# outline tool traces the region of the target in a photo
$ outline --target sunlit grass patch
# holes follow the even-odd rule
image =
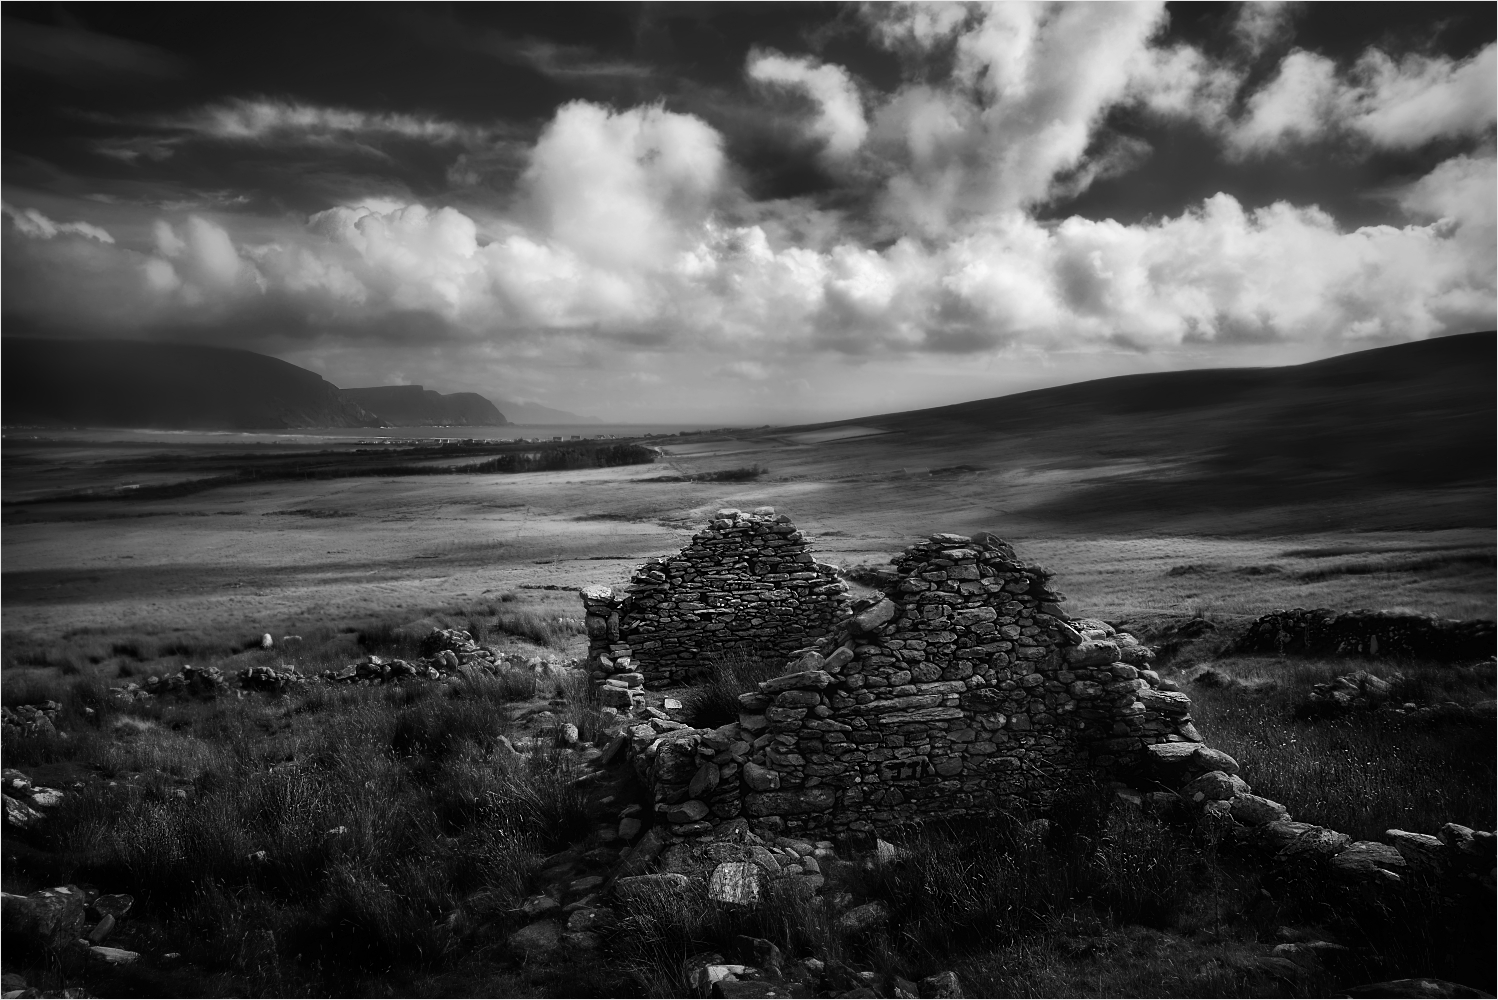
[[[1466,713],[1447,713],[1424,719],[1380,711],[1350,713],[1337,719],[1296,719],[1296,709],[1314,685],[1360,669],[1395,679],[1395,697],[1471,703],[1493,697],[1493,678],[1486,672],[1433,664],[1254,657],[1231,657],[1216,661],[1213,666],[1250,686],[1189,687],[1196,724],[1210,744],[1236,757],[1255,791],[1285,804],[1296,818],[1341,830],[1359,839],[1379,839],[1389,827],[1432,832],[1448,821],[1491,830],[1495,820],[1494,785],[1496,779],[1493,720]]]

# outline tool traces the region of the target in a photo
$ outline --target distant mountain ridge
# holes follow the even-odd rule
[[[598,424],[604,422],[596,416],[580,415],[531,402],[520,402],[500,399],[495,403],[507,416],[511,423],[523,425],[553,425]]]
[[[338,388],[316,374],[278,359],[244,350],[179,344],[110,340],[59,340],[7,337],[0,342],[4,394],[0,417],[6,425],[80,426],[210,430],[276,429],[302,427],[381,427],[384,421],[341,394]]]
[[[341,390],[315,373],[273,357],[233,348],[123,340],[4,337],[0,342],[3,382],[0,421],[9,426],[116,427],[193,430],[237,430],[327,427],[440,426],[505,426],[511,424],[581,424],[601,421],[533,403],[494,402],[475,392],[444,394],[419,385],[370,387]]]
[[[340,391],[343,397],[379,417],[391,426],[505,426],[511,422],[489,399],[472,392],[443,394],[416,384],[344,389]]]

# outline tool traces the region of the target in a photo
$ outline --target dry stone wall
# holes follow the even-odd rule
[[[1361,610],[1341,613],[1328,609],[1295,609],[1273,612],[1258,619],[1236,644],[1239,651],[1260,653],[1386,657],[1399,656],[1452,661],[1481,659],[1494,655],[1495,623],[1488,620],[1451,620],[1394,612]]]
[[[796,652],[785,673],[743,696],[740,722],[714,730],[669,729],[659,720],[630,728],[637,769],[654,790],[661,816],[677,836],[696,836],[740,815],[764,833],[868,833],[893,824],[1006,810],[1042,810],[1067,787],[1097,775],[1118,775],[1149,766],[1151,744],[1179,743],[1186,752],[1211,754],[1191,723],[1187,696],[1160,688],[1146,649],[1100,622],[1066,620],[1044,569],[1020,561],[1009,544],[995,537],[940,534],[908,549],[896,562],[897,577],[881,600],[859,608],[819,642]]]
[[[838,841],[932,819],[1042,810],[1062,792],[1083,783],[1112,785],[1115,804],[1190,821],[1208,841],[1239,844],[1287,879],[1340,883],[1360,901],[1390,906],[1384,892],[1439,893],[1444,905],[1492,905],[1498,837],[1450,822],[1433,835],[1391,828],[1383,841],[1356,841],[1344,833],[1292,818],[1286,806],[1255,793],[1232,757],[1205,744],[1190,719],[1191,700],[1150,668],[1151,652],[1100,621],[1066,618],[1042,568],[1020,562],[1009,545],[991,536],[934,535],[896,559],[898,574],[879,601],[863,602],[823,640],[794,654],[784,673],[742,696],[739,721],[714,729],[692,729],[647,706],[603,756],[627,752],[635,771],[655,797],[656,822],[625,863],[632,873],[660,854],[668,872],[685,855],[717,862],[710,889],[720,901],[741,903],[759,898],[759,871],[816,892],[823,884],[818,861]]]
[[[644,563],[622,594],[607,587],[587,587],[582,592],[590,641],[589,668],[596,683],[623,676],[609,687],[620,688],[640,683],[654,689],[686,685],[705,678],[714,655],[743,651],[758,657],[781,658],[826,636],[848,613],[847,589],[831,567],[817,562],[790,518],[768,506],[748,512],[723,508],[677,555]]]

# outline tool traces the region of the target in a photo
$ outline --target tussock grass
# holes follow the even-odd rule
[[[528,639],[538,644],[555,648],[563,648],[574,637],[583,633],[584,627],[579,619],[551,616],[533,609],[513,608],[499,608],[496,612],[492,628],[503,633]]]
[[[719,652],[707,657],[708,676],[683,698],[684,719],[692,726],[712,728],[737,721],[741,708],[738,698],[740,694],[757,689],[758,683],[781,674],[785,668],[783,659],[760,657],[748,649]]]
[[[137,896],[138,924],[211,974],[230,977],[238,995],[349,992],[346,976],[441,969],[451,956],[473,952],[477,926],[499,920],[522,898],[530,871],[543,856],[583,837],[591,828],[585,801],[563,759],[541,753],[523,759],[503,745],[510,689],[493,677],[478,675],[453,684],[359,688],[314,686],[274,701],[256,697],[208,702],[174,701],[119,707],[84,680],[27,688],[26,700],[47,694],[61,701],[70,739],[7,736],[3,750],[8,764],[65,763],[100,776],[66,800],[40,834],[53,859],[52,878],[88,881]]]
[[[1360,839],[1380,839],[1386,829],[1395,827],[1431,833],[1448,821],[1491,830],[1495,822],[1494,786],[1498,776],[1493,753],[1494,721],[1464,713],[1447,713],[1420,720],[1387,712],[1356,712],[1334,719],[1296,719],[1296,710],[1315,685],[1360,668],[1395,681],[1395,698],[1422,701],[1455,701],[1465,704],[1494,697],[1491,671],[1412,662],[1401,663],[1259,657],[1230,657],[1216,661],[1213,666],[1250,686],[1189,687],[1196,722],[1211,744],[1235,757],[1257,792],[1284,803],[1296,818],[1338,829]]]
[[[901,857],[886,863],[827,863],[825,898],[845,894],[853,905],[881,902],[889,913],[887,924],[855,935],[838,928],[838,914],[823,899],[780,893],[759,908],[745,912],[713,907],[700,888],[634,899],[627,904],[626,930],[612,957],[628,970],[645,996],[692,996],[681,969],[685,956],[715,950],[729,961],[753,962],[754,956],[740,952],[739,935],[766,938],[779,946],[788,962],[814,956],[826,962],[834,993],[859,985],[847,976],[851,968],[873,968],[887,984],[894,976],[915,979],[954,967],[961,970],[969,995],[1014,995],[1007,961],[995,962],[995,956],[1054,955],[1049,944],[1064,935],[1084,935],[1103,948],[1139,924],[1191,932],[1217,921],[1222,913],[1252,898],[1257,884],[1239,873],[1224,870],[1211,847],[1194,842],[1188,833],[1139,812],[1109,810],[1101,790],[1089,789],[1062,806],[1048,834],[1002,814],[985,823],[929,826],[907,832]],[[1181,979],[1198,985],[1210,981],[1224,995],[1254,995],[1249,975],[1209,977],[1198,967]],[[1017,995],[1099,995],[1076,987],[1055,993],[1022,991]],[[1160,972],[1158,956],[1147,971]]]

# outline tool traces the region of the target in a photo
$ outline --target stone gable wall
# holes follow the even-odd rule
[[[1081,781],[1152,766],[1152,744],[1181,744],[1181,752],[1211,754],[1191,724],[1187,696],[1160,688],[1144,647],[1099,622],[1066,620],[1043,569],[1022,562],[1002,539],[941,534],[906,550],[884,598],[842,621],[814,648],[801,650],[782,675],[743,696],[740,722],[714,730],[679,729],[659,720],[630,727],[637,770],[654,789],[658,812],[677,836],[696,836],[740,815],[765,832],[863,833],[893,824],[1006,810],[1042,810],[1063,790]]]
[[[590,639],[589,668],[596,682],[621,674],[641,674],[644,686],[654,689],[686,685],[705,678],[714,655],[742,651],[758,657],[782,658],[827,636],[848,613],[847,589],[831,567],[817,562],[790,518],[766,506],[747,512],[723,508],[677,555],[645,562],[622,594],[601,586],[582,590]]]

